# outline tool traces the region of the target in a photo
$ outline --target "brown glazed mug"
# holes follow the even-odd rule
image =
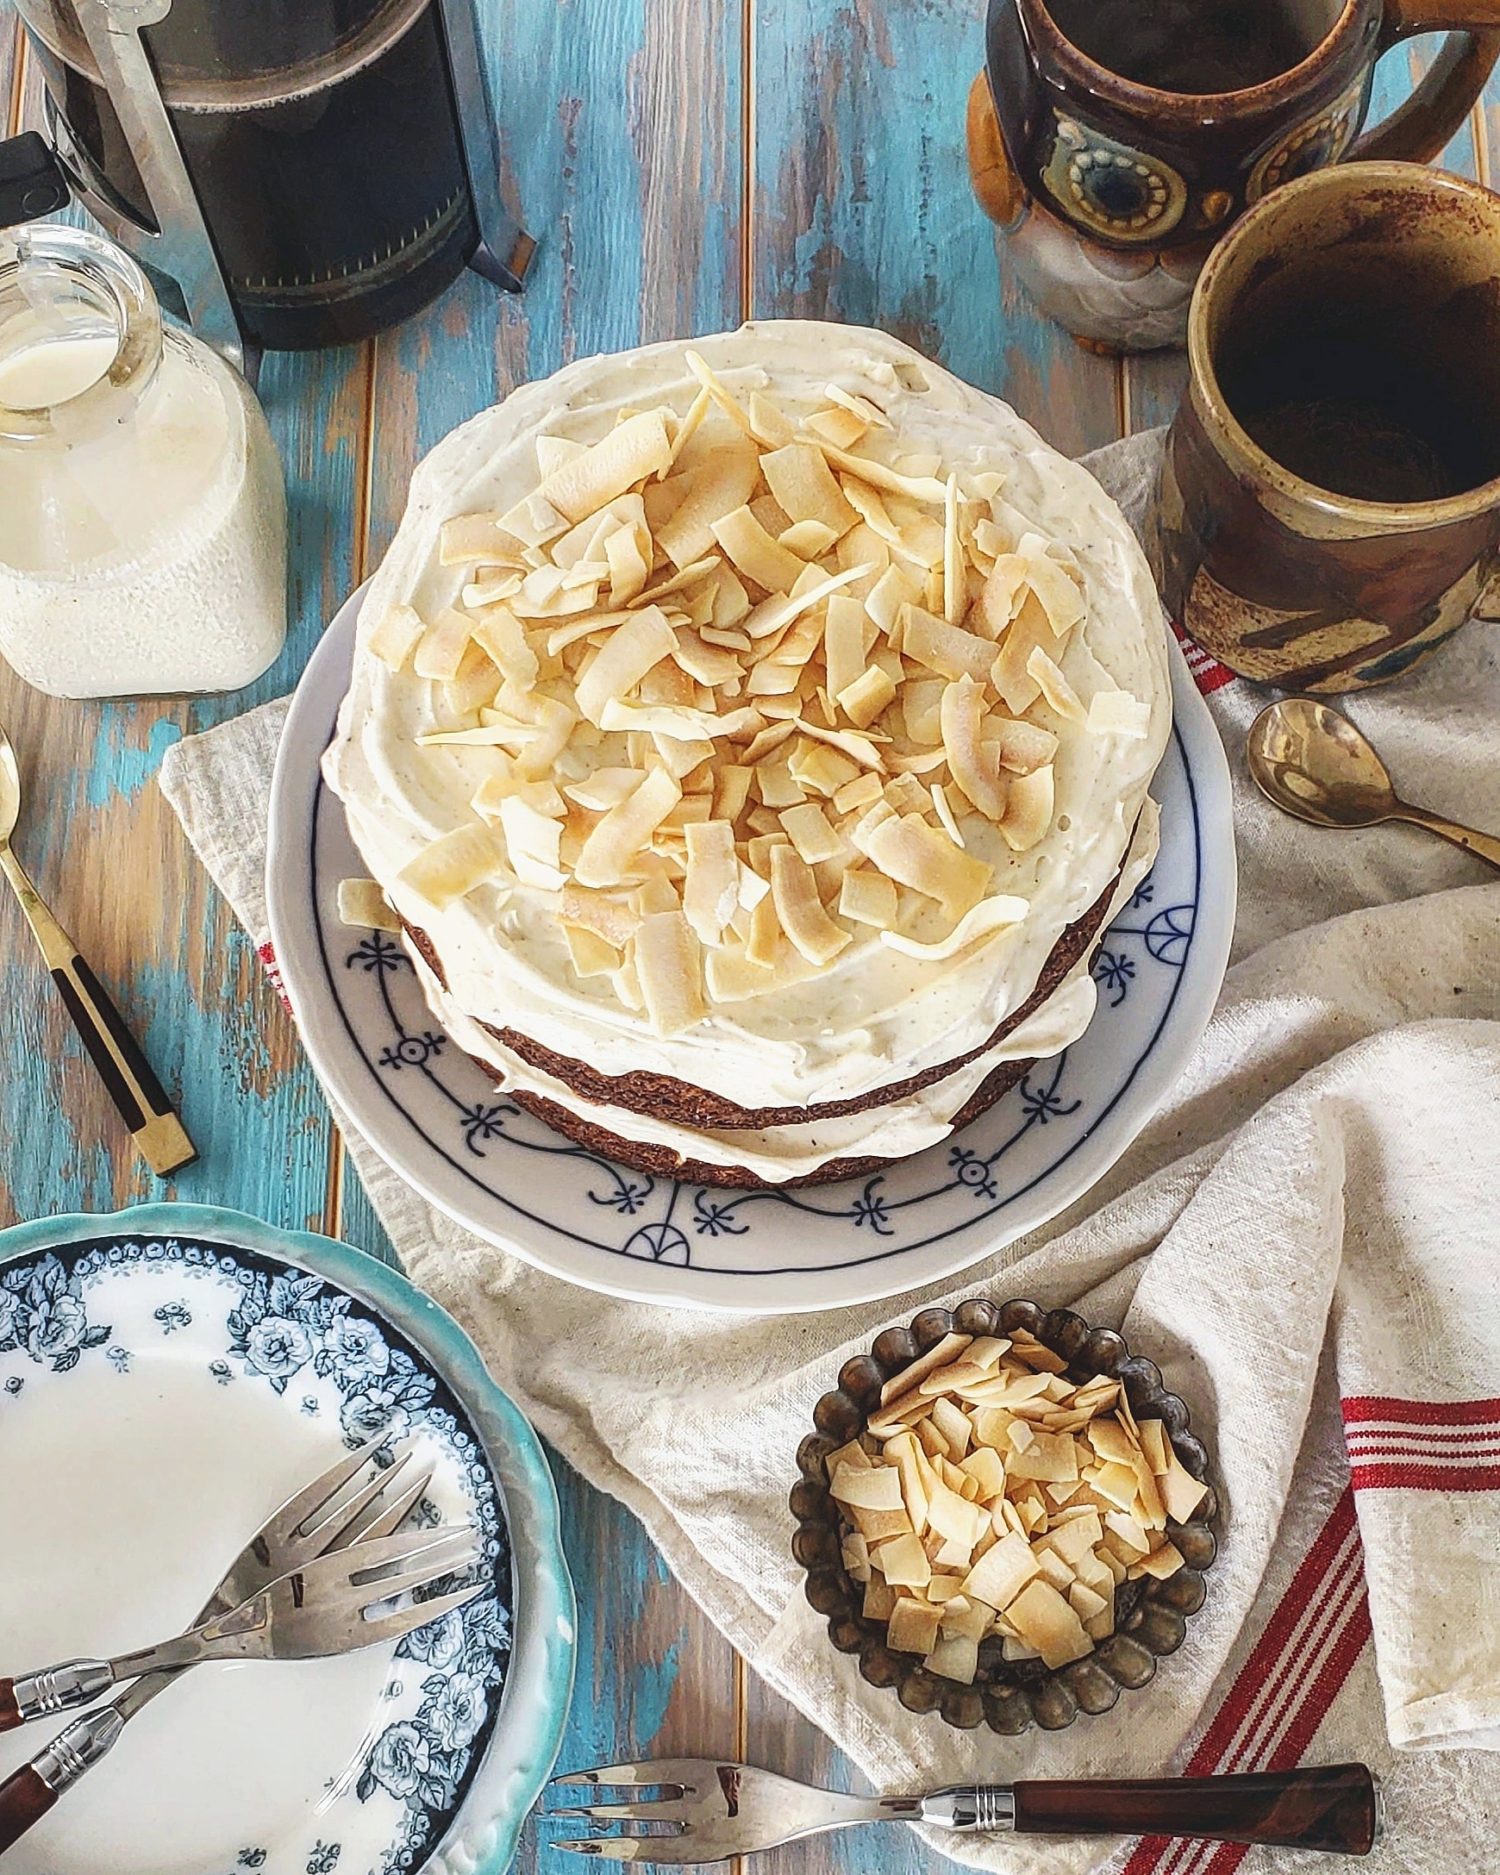
[[[1210,250],[1235,218],[1280,184],[1343,159],[1428,161],[1441,150],[1469,113],[1500,53],[1500,0],[989,0],[986,67],[970,91],[968,125],[970,174],[979,203],[1004,230],[1018,274],[1040,308],[1096,350],[1136,351],[1183,343],[1191,288]],[[1411,99],[1361,138],[1376,60],[1401,39],[1440,28],[1455,29]]]
[[[1348,164],[1306,176],[1256,206],[1208,260],[1192,299],[1188,339],[1190,382],[1170,431],[1147,533],[1147,551],[1168,609],[1194,640],[1242,676],[1287,689],[1332,693],[1381,683],[1406,672],[1474,614],[1500,559],[1500,197],[1475,183],[1411,164]]]

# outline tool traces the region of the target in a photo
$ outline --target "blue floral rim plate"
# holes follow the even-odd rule
[[[202,1667],[173,1685],[129,1727],[112,1753],[6,1856],[7,1875],[350,1875],[500,1875],[556,1755],[572,1686],[575,1618],[551,1476],[537,1439],[456,1323],[394,1270],[332,1239],[278,1230],[235,1212],[188,1205],[148,1205],[112,1216],[54,1218],[0,1232],[0,1466],[7,1507],[6,1596],[0,1600],[0,1659],[19,1670],[75,1655],[119,1652],[179,1631],[267,1512],[347,1450],[384,1431],[433,1475],[411,1518],[416,1526],[467,1521],[480,1536],[479,1597],[396,1643],[331,1660]],[[0,1740],[0,1777],[33,1755],[57,1727],[42,1723]]]
[[[1107,932],[1094,964],[1100,1007],[1086,1034],[1064,1054],[1038,1063],[1020,1084],[962,1134],[876,1175],[795,1193],[735,1192],[642,1175],[568,1142],[514,1104],[436,1027],[402,946],[387,934],[351,930],[338,921],[338,883],[365,870],[320,767],[350,675],[358,594],[335,617],[307,668],[288,713],[272,790],[267,888],[274,952],[310,1058],[327,1091],[372,1147],[419,1193],[476,1234],[567,1280],[630,1299],[749,1313],[783,1313],[849,1305],[913,1289],[973,1265],[1074,1202],[1118,1159],[1180,1075],[1212,1012],[1226,967],[1234,918],[1236,880],[1229,771],[1218,731],[1175,645],[1171,654],[1175,722],[1172,740],[1152,788],[1162,810],[1162,845],[1154,870]]]

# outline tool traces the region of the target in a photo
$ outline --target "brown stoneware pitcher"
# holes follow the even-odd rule
[[[1486,590],[1500,560],[1500,197],[1472,182],[1413,164],[1347,164],[1304,177],[1253,208],[1207,262],[1192,301],[1188,340],[1190,383],[1168,437],[1159,486],[1147,528],[1147,550],[1168,608],[1193,639],[1242,676],[1287,689],[1334,692],[1378,684],[1406,672],[1475,614],[1490,612]]]
[[[1445,146],[1478,98],[1500,51],[1500,0],[989,0],[986,67],[970,90],[968,132],[971,177],[980,204],[1006,232],[1017,271],[1038,306],[1093,349],[1130,352],[1183,343],[1192,284],[1216,241],[1238,215],[1283,182],[1344,159],[1427,161]],[[1454,29],[1413,97],[1361,137],[1377,58],[1401,39],[1443,28]]]

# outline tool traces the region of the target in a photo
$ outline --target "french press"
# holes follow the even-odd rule
[[[261,350],[313,348],[359,340],[412,314],[450,284],[466,264],[505,289],[520,290],[535,245],[501,204],[497,134],[480,55],[474,0],[112,0],[17,0],[46,88],[46,138],[33,132],[0,144],[0,225],[55,212],[73,193],[150,274],[167,303],[207,341],[252,373]]]

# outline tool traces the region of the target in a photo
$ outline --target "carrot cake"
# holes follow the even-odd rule
[[[521,390],[450,435],[417,469],[405,518],[360,610],[353,678],[324,767],[379,894],[394,913],[437,1020],[513,1099],[590,1148],[656,1173],[741,1185],[823,1181],[924,1150],[976,1117],[1026,1070],[1081,1036],[1097,1004],[1089,966],[1098,934],[1154,861],[1158,816],[1147,791],[1171,730],[1168,654],[1160,607],[1139,546],[1108,496],[1010,411],[882,333],[812,322],[756,322],[729,334],[586,360]]]

